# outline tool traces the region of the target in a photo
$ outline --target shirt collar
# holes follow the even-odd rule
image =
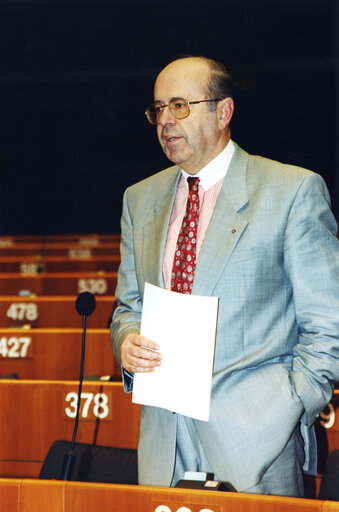
[[[206,192],[210,188],[223,178],[225,177],[227,171],[235,149],[235,146],[232,140],[229,141],[225,148],[211,161],[197,173],[194,177],[200,177],[200,184]],[[193,176],[181,169],[182,176],[184,177],[186,182],[188,177]]]

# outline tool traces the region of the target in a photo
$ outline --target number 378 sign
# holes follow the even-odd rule
[[[86,420],[111,420],[112,416],[111,413],[112,409],[111,404],[111,393],[102,393],[82,392],[81,395],[79,418]],[[78,400],[78,394],[74,390],[65,395],[65,406],[64,411],[66,419],[74,419],[76,415]]]

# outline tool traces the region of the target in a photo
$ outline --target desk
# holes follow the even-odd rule
[[[75,380],[79,378],[82,341],[82,329],[6,329],[0,328],[0,377],[15,373],[21,379]],[[84,371],[84,376],[109,376],[115,380],[121,379],[121,372],[115,361],[111,346],[109,329],[87,329],[86,336]]]
[[[52,234],[43,235],[39,234],[35,235],[0,235],[0,247],[9,246],[18,243],[38,243],[43,246],[46,243],[53,243],[76,244],[82,246],[95,246],[105,242],[120,242],[120,233],[100,234],[96,233],[85,234],[76,233],[72,234]]]
[[[105,241],[95,245],[80,245],[77,243],[57,242],[59,241],[42,243],[36,242],[12,242],[9,240],[7,244],[3,239],[3,243],[0,246],[0,256],[28,256],[37,255],[50,256],[52,255],[57,256],[80,257],[86,257],[120,254],[120,241]]]
[[[335,389],[330,403],[320,415],[315,423],[318,445],[318,470],[322,473],[324,469],[325,462],[330,452],[335,449],[339,450],[339,389]]]
[[[114,295],[117,282],[117,272],[111,272],[103,273],[99,272],[77,272],[73,273],[43,273],[34,275],[15,273],[0,273],[0,295],[11,295],[16,296],[23,293],[27,293],[38,295],[76,295],[84,291],[89,291],[95,295]]]
[[[7,479],[0,479],[0,501],[3,505],[3,511],[8,512],[119,512],[172,512],[333,512],[339,511],[339,503],[335,502],[311,500],[307,499],[219,492],[211,491],[199,491],[153,487],[106,484],[54,481]]]
[[[76,296],[61,296],[45,296],[41,297],[31,296],[27,297],[9,296],[0,296],[0,327],[5,328],[16,328],[26,325],[31,327],[44,328],[82,328],[82,318],[77,312],[75,308]],[[105,296],[96,296],[96,309],[87,319],[87,328],[108,328],[115,305],[115,297],[112,295]]]
[[[54,272],[113,272],[117,271],[120,263],[120,255],[106,256],[97,256],[78,258],[71,258],[67,256],[33,256],[0,256],[0,265],[1,273],[7,273],[7,272],[31,275]]]
[[[23,381],[0,380],[0,476],[13,477],[35,477],[39,475],[42,464],[52,443],[57,440],[72,440],[78,385],[76,381]],[[131,402],[131,395],[124,393],[122,383],[105,382],[101,383],[84,382],[83,385],[77,442],[126,448],[136,448],[138,442],[140,406]]]

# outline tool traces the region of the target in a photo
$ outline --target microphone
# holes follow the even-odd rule
[[[79,419],[81,395],[82,386],[85,351],[86,321],[86,316],[92,314],[96,306],[96,301],[94,295],[87,291],[86,291],[79,294],[75,303],[75,307],[79,315],[83,317],[82,349],[81,357],[79,381],[77,404],[77,409],[70,451],[65,454],[62,472],[62,480],[70,480],[75,461],[76,455],[74,451],[75,441],[78,427]]]
[[[75,304],[76,309],[79,315],[83,316],[84,315],[88,316],[92,314],[95,309],[96,305],[96,301],[94,295],[90,292],[86,291],[81,293],[80,293],[77,298]]]

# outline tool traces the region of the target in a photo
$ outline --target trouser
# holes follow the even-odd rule
[[[241,492],[260,494],[267,494],[298,497],[303,496],[303,473],[302,469],[304,460],[304,456],[303,441],[298,427],[294,432],[291,437],[285,448],[267,469],[259,482],[253,487],[244,490]],[[178,481],[184,477],[185,471],[197,471],[211,473],[215,473],[209,463],[196,433],[193,422],[190,418],[178,414],[176,457],[174,471],[171,485],[175,486]],[[215,480],[220,480],[217,474],[215,474]],[[232,483],[231,479],[228,480]]]

